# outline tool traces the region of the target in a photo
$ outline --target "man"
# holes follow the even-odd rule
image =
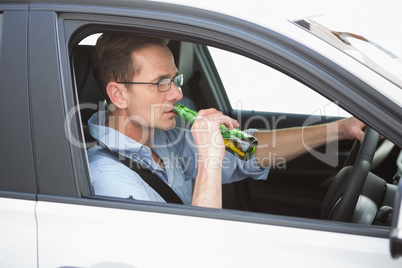
[[[133,161],[138,162],[146,166],[174,190],[184,204],[218,208],[222,208],[222,183],[228,183],[250,177],[254,179],[266,179],[269,171],[270,160],[268,156],[270,152],[288,161],[306,152],[306,147],[315,148],[333,140],[363,138],[362,123],[353,118],[346,119],[326,125],[274,131],[262,131],[250,130],[246,131],[258,139],[260,145],[268,145],[257,148],[254,157],[248,161],[242,161],[226,151],[219,128],[222,123],[230,129],[239,126],[238,122],[214,109],[200,110],[190,132],[174,128],[175,124],[173,109],[174,104],[183,98],[181,90],[182,77],[178,72],[171,53],[163,40],[125,34],[105,34],[99,38],[94,51],[93,62],[93,69],[99,88],[109,104],[108,112],[98,112],[89,121],[90,131],[94,138],[100,141],[112,151],[118,152]],[[131,196],[135,199],[161,202],[165,201],[138,174],[123,164],[115,157],[103,148],[96,146],[88,151],[92,183],[96,194],[126,198]],[[276,146],[269,146],[273,139],[274,134]]]

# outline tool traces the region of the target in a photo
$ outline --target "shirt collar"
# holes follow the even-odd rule
[[[91,117],[88,121],[89,129],[91,134],[96,140],[100,141],[106,145],[110,149],[114,151],[119,151],[119,153],[123,153],[126,155],[135,154],[139,154],[140,150],[145,151],[144,147],[150,149],[116,130],[107,126],[108,115],[107,111],[99,111],[91,116]]]

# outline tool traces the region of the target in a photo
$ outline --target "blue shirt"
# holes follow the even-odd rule
[[[177,128],[168,131],[156,130],[151,145],[153,151],[163,160],[164,169],[151,159],[151,149],[115,130],[106,126],[107,120],[107,111],[102,111],[94,114],[88,122],[91,135],[97,140],[101,141],[110,149],[146,166],[173,189],[186,206],[191,204],[193,188],[197,173],[197,150],[191,132],[185,129]],[[135,172],[123,164],[115,157],[99,146],[88,149],[88,156],[90,168],[92,185],[96,195],[111,196],[125,198],[131,196],[135,199],[162,202],[166,201],[155,191]],[[250,177],[254,179],[267,179],[269,169],[260,169],[253,156],[249,161],[243,161],[227,151],[222,164],[222,177],[223,183],[229,183]],[[256,130],[248,130],[249,135]]]

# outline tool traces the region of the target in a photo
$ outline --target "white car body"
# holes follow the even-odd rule
[[[399,183],[399,195],[395,199],[393,224],[388,231],[377,231],[375,227],[348,223],[334,222],[239,211],[184,207],[168,204],[149,203],[140,201],[132,204],[122,203],[115,199],[89,198],[85,199],[68,196],[58,196],[56,202],[50,194],[39,192],[38,198],[15,196],[0,188],[0,226],[0,267],[81,267],[110,267],[114,268],[145,267],[329,267],[402,267],[402,258],[393,258],[390,249],[392,243],[402,244],[402,184]],[[337,49],[284,19],[275,23],[274,29],[321,54],[378,90],[397,105],[402,106],[401,88]],[[33,1],[31,11],[51,11],[53,7],[76,14],[82,20],[88,19],[76,4]],[[132,16],[135,6],[109,6],[105,3],[94,9],[94,13],[110,16],[115,12],[120,16]],[[60,23],[50,26],[57,28],[60,45],[63,41],[67,31],[62,24],[64,17],[54,19]],[[66,43],[57,47],[60,61],[67,58]],[[240,14],[242,10],[232,9],[225,5],[225,12],[230,15]],[[215,1],[199,2],[197,5],[213,7]],[[311,65],[312,70],[320,72],[319,67]],[[81,185],[76,185],[77,192],[83,191]],[[189,5],[186,1],[168,1]],[[246,15],[259,22],[258,16]],[[69,65],[61,65],[66,73]],[[18,11],[18,5],[13,5],[13,10]],[[0,8],[9,4],[0,3]],[[64,14],[56,11],[52,15]],[[255,14],[262,15],[261,10]],[[87,158],[81,161],[86,164]],[[66,85],[72,84],[67,80]]]

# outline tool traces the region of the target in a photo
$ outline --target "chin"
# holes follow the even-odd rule
[[[176,125],[176,121],[174,119],[173,122],[170,126],[168,130],[169,130],[173,129]]]
[[[176,124],[175,120],[172,120],[172,122],[167,122],[159,127],[158,129],[166,131],[173,129],[176,125]]]

